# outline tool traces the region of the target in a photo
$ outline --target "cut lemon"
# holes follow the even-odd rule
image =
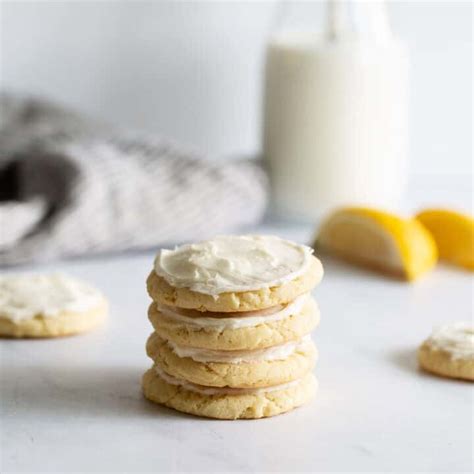
[[[363,208],[344,208],[334,213],[323,223],[316,241],[316,246],[348,261],[361,265],[408,280],[413,280],[432,268],[437,263],[437,251],[435,243],[429,232],[415,219],[405,219],[395,215],[375,209]]]
[[[460,213],[454,211],[438,209],[430,209],[419,213],[416,217],[429,231],[432,235],[438,247],[440,258],[454,264],[474,271],[474,220],[471,216]]]

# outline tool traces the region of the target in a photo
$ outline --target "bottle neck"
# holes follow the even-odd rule
[[[388,20],[386,4],[385,0],[371,1],[347,0],[327,0],[326,5],[326,20],[325,35],[327,40],[331,42],[335,42],[350,38],[364,39],[376,43],[387,42],[392,36]]]

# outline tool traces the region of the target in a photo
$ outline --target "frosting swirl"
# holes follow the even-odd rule
[[[155,260],[154,269],[156,274],[164,278],[170,285],[180,288],[188,288],[196,292],[212,295],[228,292],[234,292],[253,291],[283,284],[297,278],[306,271],[311,262],[312,249],[302,245],[273,236],[245,235],[247,236],[219,236],[215,239],[193,244],[184,245],[171,250],[164,249],[159,252]]]
[[[289,342],[264,349],[260,349],[251,351],[240,350],[232,351],[223,351],[181,346],[176,344],[171,341],[167,341],[168,346],[173,350],[178,357],[188,357],[198,362],[207,363],[212,362],[233,364],[250,363],[265,361],[272,361],[283,360],[289,357],[297,351],[302,351],[309,350],[314,347],[309,334],[304,336],[299,340]]]
[[[16,321],[33,318],[39,316],[51,318],[57,316],[62,312],[68,311],[75,312],[84,312],[104,304],[105,300],[99,291],[85,283],[62,274],[25,274],[0,276],[0,317]]]
[[[458,322],[450,324],[444,325],[435,329],[427,341],[434,349],[448,352],[453,359],[474,359],[474,326],[468,322]]]
[[[309,293],[304,293],[287,305],[268,308],[262,310],[234,313],[216,313],[208,312],[204,313],[194,310],[188,310],[164,305],[157,303],[156,307],[165,317],[173,321],[189,326],[194,326],[204,328],[211,328],[222,331],[226,329],[236,329],[246,327],[254,327],[261,324],[283,320],[291,316],[299,314],[307,303],[310,297]],[[318,309],[314,302],[316,312]]]

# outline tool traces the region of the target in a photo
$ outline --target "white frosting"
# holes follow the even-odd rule
[[[179,379],[171,376],[165,372],[157,365],[154,368],[159,377],[169,384],[179,386],[186,390],[205,395],[232,395],[255,394],[266,393],[280,390],[284,390],[300,383],[301,379],[296,380],[283,384],[276,385],[268,387],[256,388],[234,388],[226,387],[224,388],[210,387],[194,384],[183,379]]]
[[[61,274],[23,274],[21,275],[10,275],[0,276],[0,317],[15,321],[19,321],[32,318],[40,315],[44,317],[51,318],[58,316],[62,312],[68,311],[75,312],[84,312],[97,307],[104,303],[104,299],[99,291],[85,283]]]
[[[444,351],[450,353],[453,359],[474,359],[474,324],[467,322],[455,322],[457,323],[448,324],[435,329],[427,341],[431,346],[432,348]]]
[[[204,328],[212,328],[221,331],[228,329],[236,329],[244,327],[254,327],[260,324],[282,320],[293,315],[299,314],[302,310],[309,297],[309,292],[298,297],[286,306],[277,306],[263,310],[243,312],[217,313],[208,312],[203,314],[213,314],[216,317],[200,317],[203,313],[195,310],[188,310],[164,305],[157,303],[157,309],[166,317],[174,321],[188,325]]]
[[[162,249],[156,257],[154,267],[156,274],[164,278],[170,285],[180,288],[188,288],[196,292],[217,296],[219,293],[251,291],[277,286],[295,279],[304,273],[310,264],[312,251],[309,247],[301,245],[273,236],[219,236],[212,240],[181,246],[171,250]]]
[[[265,349],[249,351],[224,351],[203,349],[181,346],[177,345],[171,341],[166,342],[179,357],[189,357],[196,361],[205,363],[212,362],[235,364],[244,363],[251,363],[263,361],[268,361],[283,360],[290,356],[297,351],[309,348],[312,344],[310,335],[307,335],[297,341],[292,341],[285,344],[270,347]]]

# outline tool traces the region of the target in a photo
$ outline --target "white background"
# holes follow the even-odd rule
[[[284,12],[284,26],[302,26],[318,29],[323,21],[324,5],[320,2],[282,4],[274,1],[262,2],[4,2],[2,4],[0,68],[2,85],[15,90],[45,95],[98,116],[127,126],[143,128],[171,137],[214,157],[224,157],[258,152],[260,145],[260,112],[263,57],[267,38],[278,26],[277,18]],[[418,175],[464,175],[472,173],[472,2],[397,1],[389,3],[393,29],[409,45],[412,63],[411,173]]]

